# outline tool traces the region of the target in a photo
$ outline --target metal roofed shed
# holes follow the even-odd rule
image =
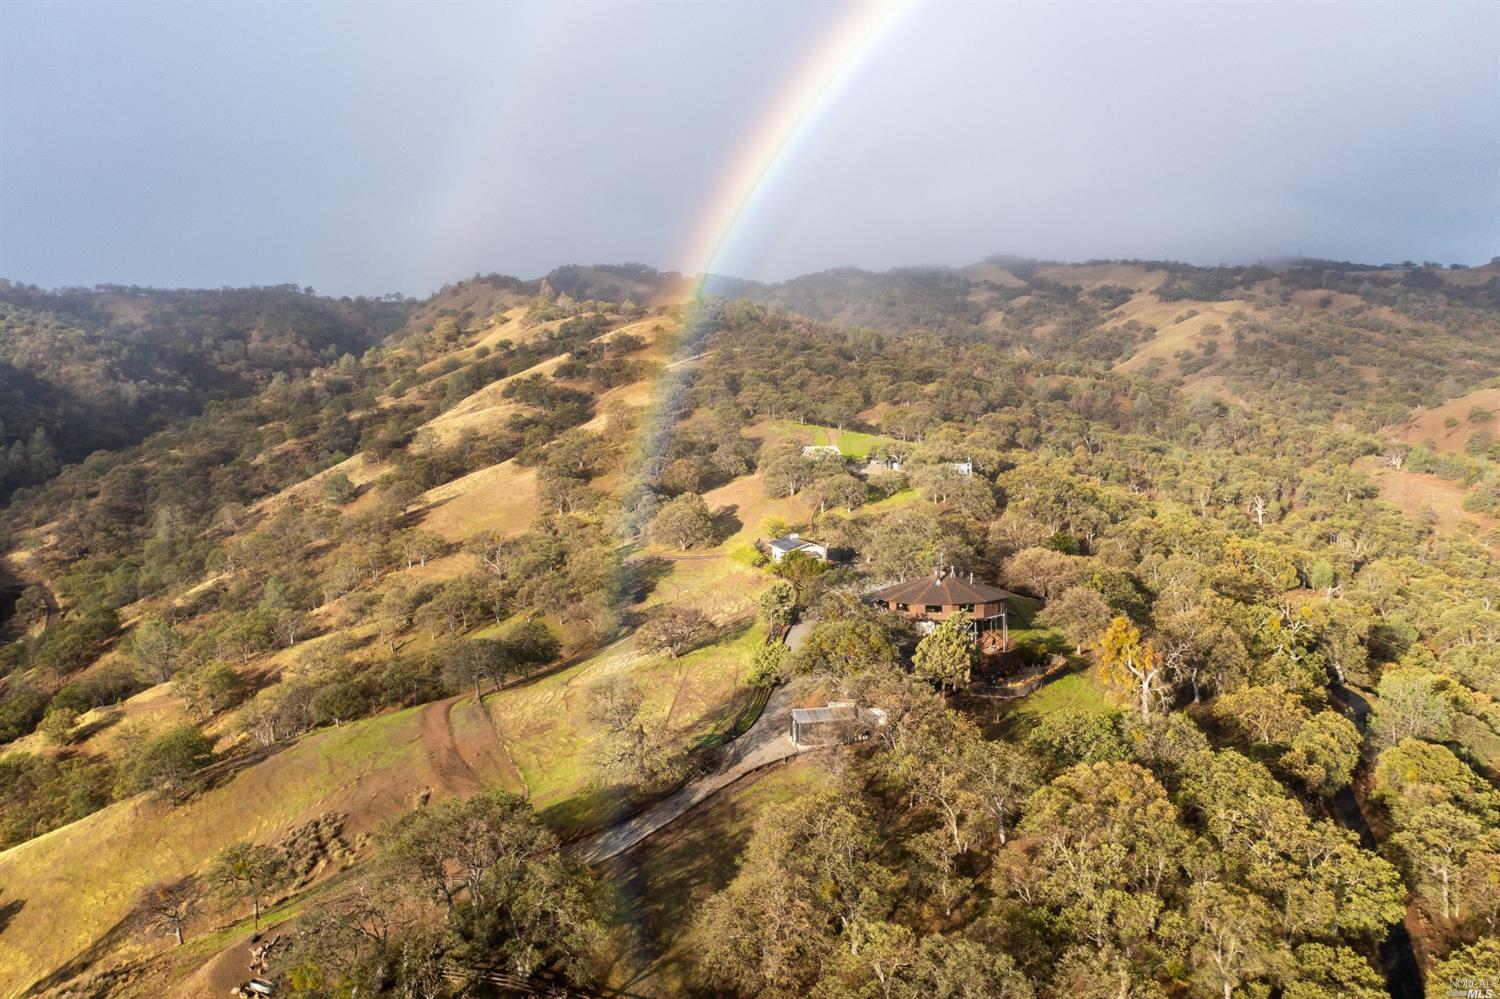
[[[793,552],[801,552],[821,561],[828,561],[829,555],[827,547],[800,537],[796,532],[774,539],[767,543],[767,550],[773,564],[780,563],[785,556]]]
[[[794,744],[800,748],[831,746],[863,741],[869,738],[875,729],[885,725],[887,719],[884,710],[877,708],[860,708],[849,702],[836,702],[823,707],[792,709],[789,736]]]

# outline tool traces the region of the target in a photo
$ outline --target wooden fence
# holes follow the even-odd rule
[[[1067,671],[1070,664],[1068,658],[1053,653],[1046,665],[1034,672],[1001,683],[972,685],[965,693],[977,696],[1004,699],[1013,699],[1028,695],[1046,683]]]

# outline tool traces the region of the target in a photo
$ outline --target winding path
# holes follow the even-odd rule
[[[788,652],[796,652],[806,639],[811,630],[811,624],[804,621],[793,625],[789,628],[784,639]]]
[[[793,697],[788,685],[773,690],[757,722],[743,735],[729,744],[723,764],[718,771],[693,780],[677,792],[632,817],[581,842],[576,848],[582,859],[591,864],[601,862],[623,853],[685,814],[718,791],[753,771],[802,752],[789,738],[789,719]]]

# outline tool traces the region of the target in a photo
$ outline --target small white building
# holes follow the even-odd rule
[[[770,541],[767,545],[768,554],[773,564],[779,564],[791,552],[801,552],[824,562],[828,561],[829,555],[827,547],[800,537],[794,532]]]
[[[973,461],[970,459],[959,462],[952,462],[948,463],[948,467],[952,468],[960,474],[966,476],[972,476],[974,472]]]

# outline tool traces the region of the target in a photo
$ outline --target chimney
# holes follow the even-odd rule
[[[800,536],[798,532],[792,532],[787,536],[793,540],[799,540]]]

